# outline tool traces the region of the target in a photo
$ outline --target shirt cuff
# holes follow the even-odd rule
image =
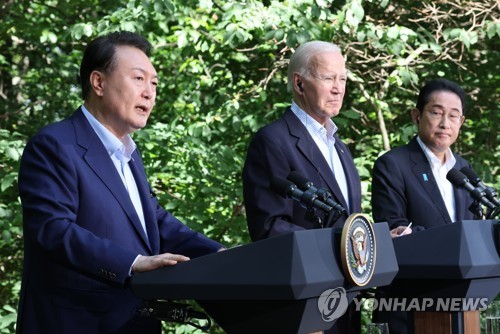
[[[129,272],[129,277],[133,276],[132,275],[132,270],[133,266],[142,255],[138,255],[133,262],[130,267]]]

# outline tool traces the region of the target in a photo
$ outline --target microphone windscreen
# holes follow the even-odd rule
[[[467,178],[463,173],[458,170],[454,168],[452,168],[447,174],[446,178],[454,185],[458,187],[462,187],[468,182]]]
[[[470,168],[466,166],[460,169],[460,170],[470,181],[475,186],[481,181],[477,174]]]
[[[271,180],[270,188],[281,196],[285,198],[287,198],[293,190],[295,186],[292,182],[285,180],[286,179],[276,177]]]
[[[292,171],[287,177],[288,181],[289,180],[298,186],[299,189],[306,190],[311,186],[310,182],[299,172],[297,171]]]

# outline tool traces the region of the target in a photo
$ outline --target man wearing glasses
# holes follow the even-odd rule
[[[391,229],[401,226],[407,226],[412,222],[412,231],[416,231],[452,223],[457,221],[474,219],[474,215],[469,209],[474,200],[466,190],[456,188],[445,178],[451,168],[459,169],[470,166],[466,160],[451,151],[450,147],[456,140],[465,118],[465,93],[459,85],[446,79],[437,79],[431,81],[421,88],[416,106],[411,112],[412,120],[418,129],[417,134],[407,145],[393,149],[378,158],[374,166],[372,180],[372,205],[374,222],[388,222]],[[390,315],[389,319],[376,319],[380,322],[389,322],[390,332],[407,334],[407,312],[397,312]],[[378,316],[388,316],[387,312]]]
[[[379,222],[387,221],[391,228],[412,223],[412,229],[419,230],[463,220],[473,219],[473,214],[468,209],[474,200],[465,189],[456,189],[445,177],[451,168],[460,169],[465,166],[470,167],[467,161],[451,151],[450,146],[456,141],[461,127],[465,119],[465,93],[459,85],[446,79],[437,79],[429,82],[420,91],[416,107],[411,111],[412,120],[419,132],[407,145],[393,149],[377,159],[374,166],[372,184],[372,205],[374,221]]]

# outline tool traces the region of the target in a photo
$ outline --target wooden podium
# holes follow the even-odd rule
[[[318,307],[318,299],[325,290],[342,287],[346,290],[348,303],[362,290],[377,286],[390,285],[398,270],[397,263],[387,224],[382,223],[374,225],[377,247],[377,260],[371,280],[363,287],[350,285],[344,277],[340,260],[340,246],[341,230],[328,228],[324,229],[298,231],[237,247],[150,272],[134,275],[131,280],[131,289],[144,300],[195,300],[227,333],[310,333],[331,328],[335,321],[324,322]]]
[[[447,311],[432,309],[413,313],[414,334],[480,334],[480,325],[478,307],[483,308],[494,299],[500,292],[500,232],[500,220],[483,220],[479,221],[463,221],[422,231],[406,236],[393,239],[394,246],[399,266],[399,271],[392,285],[387,290],[387,297],[398,298],[417,298],[420,302],[429,297],[434,301],[446,299],[457,301],[462,299],[462,303],[457,302],[452,311]],[[470,301],[472,300],[481,301],[475,304]],[[465,300],[470,298],[469,303]]]

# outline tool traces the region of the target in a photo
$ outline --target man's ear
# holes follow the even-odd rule
[[[412,108],[411,114],[412,120],[414,124],[418,125],[420,120],[421,114],[419,109],[415,108],[413,110]]]
[[[92,89],[96,94],[98,96],[103,96],[103,82],[104,76],[102,72],[98,71],[93,71],[90,75],[90,84],[92,88]]]
[[[303,88],[303,83],[302,83],[300,75],[298,73],[294,73],[293,81],[294,83],[294,90],[297,90],[302,93],[304,89]]]

